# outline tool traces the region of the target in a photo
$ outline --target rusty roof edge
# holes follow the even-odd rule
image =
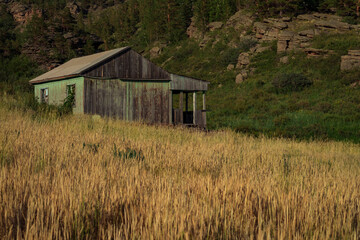
[[[90,63],[81,69],[78,70],[78,74],[83,74],[88,70],[96,66],[100,65],[107,60],[113,57],[118,54],[122,53],[132,48],[129,46],[125,46],[127,47],[119,48],[113,53],[107,56],[102,57],[104,58],[97,59],[97,60]]]
[[[40,77],[38,77],[33,79],[28,82],[31,84],[37,84],[39,83],[52,81],[61,79],[68,78],[68,76],[77,76],[82,74],[87,70],[97,65],[102,63],[112,57],[116,55],[131,49],[131,47],[127,46],[126,47],[114,49],[109,51],[114,51],[103,57],[102,58],[98,58],[88,64],[82,68],[75,71],[70,75],[66,75],[53,78],[47,78],[35,80],[36,79]],[[68,61],[69,62],[75,59],[83,58],[88,56],[82,56],[84,57],[74,58]],[[64,64],[60,65],[61,66]]]
[[[187,78],[189,79],[203,82],[207,84],[210,84],[210,82],[205,80],[195,78],[182,75],[170,73],[171,80],[173,80],[173,76],[177,76]]]
[[[43,79],[35,81],[31,80],[30,82],[29,80],[30,85],[34,85],[44,83],[55,81],[63,80],[65,79],[77,77],[83,77],[79,74],[71,74],[73,75],[69,75],[53,78]]]
[[[81,75],[82,76],[87,79],[102,80],[114,80],[131,81],[159,81],[168,82],[173,81],[170,79],[155,79],[144,78],[140,79],[132,78],[126,78],[110,77],[93,77]]]

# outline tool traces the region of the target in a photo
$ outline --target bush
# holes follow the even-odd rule
[[[248,52],[251,48],[256,46],[258,42],[257,41],[250,38],[246,38],[242,40],[241,40],[239,44],[239,50],[242,52]]]
[[[239,55],[241,52],[242,51],[238,48],[230,48],[228,49],[227,49],[221,54],[220,59],[220,64],[221,62],[222,66],[226,66],[230,64],[236,65],[238,60]]]
[[[278,75],[277,75],[272,82],[272,83],[275,88],[277,92],[284,93],[295,91],[300,91],[307,87],[312,85],[313,83],[312,81],[302,74],[296,73],[283,73]]]

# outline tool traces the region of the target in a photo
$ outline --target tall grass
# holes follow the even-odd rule
[[[357,144],[332,142],[300,142],[281,139],[255,138],[237,134],[232,131],[206,132],[162,126],[148,126],[138,123],[127,123],[110,119],[102,119],[89,116],[71,116],[34,118],[34,113],[7,109],[10,100],[2,100],[0,107],[0,239],[22,238],[27,239],[125,239],[334,239],[358,239],[360,235],[360,148]]]

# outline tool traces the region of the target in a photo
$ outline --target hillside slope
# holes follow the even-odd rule
[[[153,59],[170,71],[205,79],[212,82],[209,97],[209,128],[229,127],[238,131],[257,134],[261,132],[273,136],[297,137],[306,139],[313,138],[325,138],[359,141],[360,127],[360,97],[359,93],[360,65],[360,57],[350,57],[355,65],[348,68],[346,58],[341,64],[341,58],[352,49],[360,49],[359,25],[346,24],[338,16],[322,14],[314,14],[300,15],[296,18],[268,19],[257,22],[245,13],[234,15],[226,24],[219,23],[215,29],[216,22],[209,25],[209,32],[199,37],[195,34],[189,39],[183,41],[180,45],[163,49],[159,57]],[[341,65],[347,70],[342,71]]]
[[[360,141],[360,102],[359,88],[360,70],[356,69],[341,71],[341,57],[347,55],[349,50],[360,50],[359,28],[356,17],[349,19],[351,8],[347,12],[339,6],[339,13],[345,13],[349,15],[343,18],[334,14],[308,13],[314,7],[293,9],[280,17],[277,8],[271,8],[273,18],[264,18],[268,15],[264,9],[246,9],[238,11],[229,0],[226,13],[222,10],[216,15],[217,4],[209,6],[202,13],[199,8],[199,1],[186,1],[181,4],[176,3],[168,5],[161,1],[151,7],[140,1],[93,1],[89,4],[82,1],[50,1],[46,3],[37,3],[37,1],[0,1],[2,14],[0,20],[2,43],[0,47],[1,58],[0,81],[1,92],[22,96],[26,93],[31,95],[32,89],[27,83],[30,78],[71,58],[111,48],[129,45],[167,70],[176,73],[204,79],[211,82],[208,100],[210,129],[228,128],[256,135],[265,134],[270,136],[295,137],[301,139],[309,139],[313,138]],[[151,9],[161,7],[165,10],[153,16]],[[358,56],[347,56],[351,59],[356,58],[355,63],[360,61]],[[323,4],[315,8],[319,10],[325,8]]]

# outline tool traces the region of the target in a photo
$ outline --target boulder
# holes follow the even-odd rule
[[[277,52],[280,53],[285,52],[289,50],[294,50],[296,47],[297,45],[298,44],[293,42],[294,37],[296,34],[296,33],[289,31],[284,31],[279,34],[278,39],[277,48]]]
[[[227,66],[227,70],[230,71],[234,69],[235,69],[235,65],[234,64],[230,64]]]
[[[159,56],[161,52],[161,48],[156,46],[157,47],[153,47],[150,51],[150,58],[155,58]]]
[[[341,57],[341,70],[344,71],[348,71],[358,69],[360,69],[360,50],[350,50],[347,55]]]
[[[38,15],[40,18],[42,15],[42,11],[37,9],[32,8],[28,5],[22,4],[23,3],[14,2],[13,4],[12,2],[9,8],[9,11],[12,15],[15,21],[16,22],[21,25],[25,24],[30,20],[31,20],[34,15]]]
[[[261,35],[261,36],[265,34],[268,31],[269,27],[267,24],[260,22],[255,22],[254,25],[254,29],[256,33],[257,34]],[[262,37],[257,37],[260,38]]]
[[[315,31],[314,29],[310,29],[308,30],[304,30],[299,32],[299,35],[302,36],[309,38],[313,38],[315,35]]]
[[[189,38],[193,38],[198,40],[202,38],[203,36],[202,32],[196,27],[195,22],[195,17],[191,18],[191,23],[189,27],[188,27],[186,32],[189,37]]]
[[[316,27],[322,29],[332,29],[340,31],[347,31],[351,29],[350,24],[338,21],[330,20],[331,21],[320,20],[318,21],[316,21],[315,24]]]
[[[261,53],[269,50],[272,48],[269,46],[265,46],[267,47],[260,47],[256,48],[255,53]]]
[[[290,22],[293,20],[289,17],[282,17],[281,21],[282,20],[284,22]]]
[[[222,28],[224,24],[221,22],[213,22],[208,24],[208,28],[210,31],[214,31],[218,29],[221,29]]]
[[[280,58],[280,63],[286,64],[289,63],[289,57],[287,56],[283,56],[285,57]]]
[[[252,26],[254,21],[254,20],[253,16],[249,13],[244,12],[244,11],[241,10],[237,12],[232,16],[229,19],[226,23],[226,26],[234,28],[236,30],[243,30]]]
[[[276,28],[282,30],[288,28],[288,24],[284,22],[280,21],[278,22],[276,22],[272,25]]]
[[[65,34],[62,36],[66,39],[70,39],[74,37],[74,34],[71,32],[69,32]]]
[[[236,68],[240,69],[242,68],[246,68],[250,63],[250,54],[245,52],[246,53],[241,53],[238,58],[238,64],[237,62]]]
[[[307,21],[317,20],[318,18],[311,14],[305,14],[301,15],[298,15],[297,18],[298,20]]]
[[[360,81],[358,81],[353,83],[349,86],[352,88],[356,88],[360,86]]]
[[[309,48],[305,48],[304,51],[307,55],[309,57],[320,57],[328,55],[330,53],[332,53],[332,51],[321,49]]]
[[[244,82],[248,76],[248,75],[247,71],[241,71],[236,77],[236,81],[235,79],[236,84],[240,84]]]
[[[293,39],[293,38],[296,34],[295,32],[289,31],[285,31],[281,32],[278,36],[279,40],[285,41],[289,41]]]
[[[81,10],[78,4],[74,1],[70,2],[68,2],[66,6],[69,10],[71,15],[73,16],[71,17],[76,17],[81,11]]]

